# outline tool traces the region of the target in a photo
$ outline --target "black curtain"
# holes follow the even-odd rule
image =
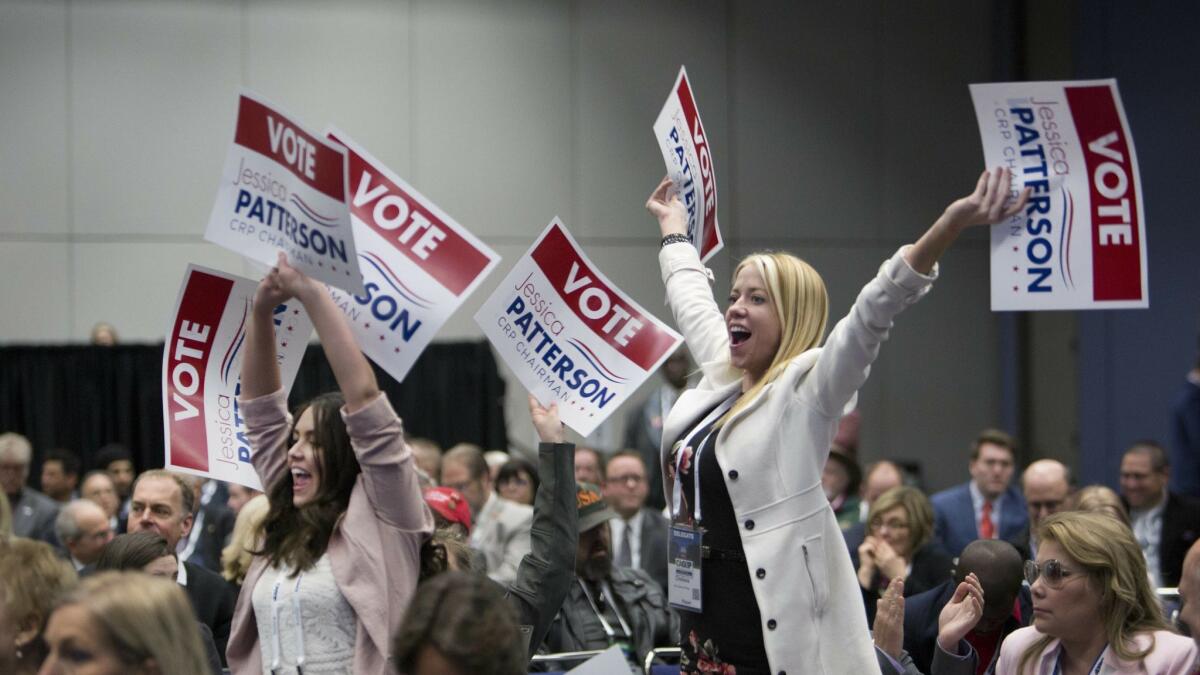
[[[161,387],[162,343],[108,347],[78,346],[0,346],[0,432],[13,431],[26,435],[36,448],[31,476],[36,484],[41,458],[50,448],[63,447],[78,453],[88,469],[96,450],[108,442],[120,442],[132,450],[138,471],[162,466],[164,456]],[[487,342],[432,343],[420,356],[403,386],[377,367],[376,376],[404,423],[408,435],[429,437],[445,447],[458,442],[472,442],[487,448],[507,448],[503,408],[505,386]],[[336,382],[319,345],[313,344],[307,350],[289,400],[292,407],[320,393],[336,390]]]

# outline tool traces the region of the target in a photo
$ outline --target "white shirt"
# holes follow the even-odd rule
[[[977,528],[977,534],[981,534],[982,530],[983,506],[986,500],[984,496],[976,484],[974,480],[969,482],[969,489],[972,501],[975,521]],[[990,520],[993,526],[993,531],[996,539],[1000,539],[1000,517],[1005,497],[1003,493],[992,501],[991,500],[992,508],[989,520]]]
[[[357,618],[334,579],[327,552],[315,564],[313,568],[294,578],[287,566],[265,569],[251,594],[261,647],[263,675],[270,675],[274,663],[278,660],[277,673],[295,673],[298,659],[303,655],[303,673],[348,673],[352,672]]]
[[[1144,555],[1152,585],[1156,588],[1162,586],[1160,560],[1162,529],[1162,517],[1166,501],[1166,493],[1156,505],[1148,509],[1130,509],[1130,514],[1133,532]]]
[[[624,542],[626,523],[632,529],[631,567],[636,568],[641,568],[641,539],[642,525],[644,520],[643,511],[639,509],[635,515],[627,521],[619,517],[610,521],[610,529],[613,559],[615,560]]]

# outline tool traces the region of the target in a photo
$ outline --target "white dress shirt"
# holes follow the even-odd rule
[[[627,521],[618,517],[610,521],[610,529],[613,559],[616,560],[617,555],[624,543],[626,523],[632,531],[631,568],[641,568],[641,535],[643,520],[643,513],[641,509]]]

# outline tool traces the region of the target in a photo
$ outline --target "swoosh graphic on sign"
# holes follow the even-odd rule
[[[251,304],[250,300],[246,300],[244,307],[243,316],[240,324],[235,334],[235,338],[223,358],[221,367],[223,384],[228,385],[228,380],[229,372],[237,352],[244,341],[245,333],[245,324]]]
[[[1073,277],[1070,267],[1070,254],[1069,250],[1071,242],[1070,232],[1073,228],[1073,195],[1064,187],[1060,189],[1064,195],[1063,220],[1060,226],[1060,241],[1059,245],[1060,257],[1060,273],[1063,277],[1064,281],[1069,287],[1074,288]],[[1064,239],[1066,247],[1064,250]]]
[[[594,367],[599,371],[601,376],[616,384],[624,384],[626,379],[617,375],[607,368],[589,348],[572,337],[568,342],[573,347]]]
[[[336,219],[323,216],[318,213],[304,202],[301,198],[294,194],[291,194],[288,199],[294,204],[317,225],[330,228],[336,228],[338,224]]]
[[[430,302],[418,295],[406,286],[391,269],[382,258],[371,252],[360,253],[360,258],[362,258],[376,269],[396,292],[417,306],[427,309],[431,306]]]

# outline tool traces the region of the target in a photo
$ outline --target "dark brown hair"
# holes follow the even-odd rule
[[[325,552],[337,521],[347,509],[353,488],[361,470],[340,412],[345,400],[340,393],[328,393],[315,398],[296,410],[294,419],[299,420],[306,410],[312,409],[314,418],[314,456],[319,474],[319,487],[313,501],[298,509],[293,503],[293,480],[290,472],[285,472],[267,491],[270,507],[263,524],[264,539],[262,549],[253,553],[267,556],[272,566],[288,565],[296,574],[311,568]]]
[[[446,572],[424,582],[419,586],[392,646],[400,672],[413,672],[420,653],[426,647],[432,647],[462,672],[474,675],[524,675],[527,671],[527,647],[521,635],[516,614],[495,583],[483,576],[464,572]]]
[[[982,444],[992,444],[1007,449],[1015,462],[1017,451],[1017,444],[1015,439],[1007,433],[998,429],[989,428],[981,431],[972,444],[971,460],[973,461],[978,459]]]
[[[121,534],[114,538],[105,548],[96,563],[96,571],[107,570],[141,570],[150,563],[165,556],[176,556],[175,552],[170,548],[167,541],[162,535],[150,531]]]

